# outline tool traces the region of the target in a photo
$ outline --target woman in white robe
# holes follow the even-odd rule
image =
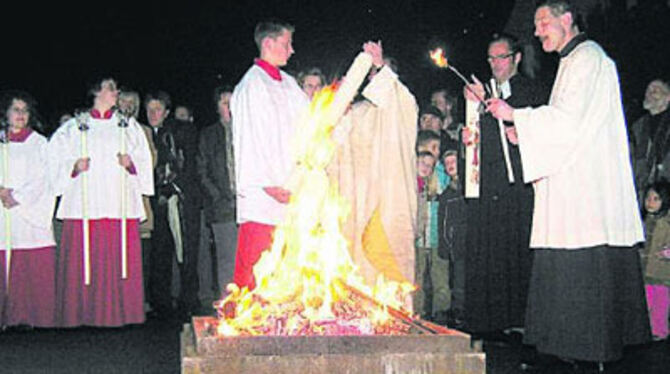
[[[49,189],[46,164],[46,138],[33,130],[36,126],[35,101],[26,93],[15,91],[3,95],[2,106],[3,116],[2,143],[0,147],[0,165],[2,165],[2,182],[0,188],[0,199],[3,205],[0,219],[0,325],[5,326],[25,325],[43,327],[54,327],[55,305],[55,265],[56,253],[51,224],[55,198]]]
[[[50,159],[54,162],[52,179],[57,194],[62,196],[56,217],[63,220],[63,232],[58,263],[57,290],[57,321],[59,326],[70,327],[83,325],[96,326],[118,326],[145,322],[143,306],[144,298],[139,222],[146,218],[142,196],[153,194],[152,159],[146,136],[138,123],[132,118],[125,118],[113,109],[119,96],[114,80],[105,79],[90,91],[95,101],[92,109],[64,123],[53,135],[50,142]],[[83,235],[87,221],[89,229],[89,258],[85,254]],[[122,226],[125,218],[127,244],[124,250],[122,243]],[[122,198],[122,186],[125,182],[125,202]]]

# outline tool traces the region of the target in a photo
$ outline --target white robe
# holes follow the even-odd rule
[[[341,194],[351,205],[351,211],[342,229],[349,242],[351,256],[369,285],[373,285],[381,272],[387,279],[411,282],[415,281],[415,252],[414,241],[416,236],[417,200],[415,143],[416,139],[417,105],[413,95],[390,68],[384,66],[362,92],[366,100],[354,104],[335,129],[334,136],[340,143],[336,156],[329,166],[329,175],[336,180]]]
[[[9,210],[11,229],[11,242],[12,250],[21,250],[55,246],[52,229],[52,219],[55,197],[51,191],[47,176],[47,159],[46,154],[47,140],[41,135],[33,131],[24,142],[10,142],[9,146],[8,169],[8,181],[3,177],[2,183],[4,187],[13,189],[12,195],[19,204]],[[0,249],[5,250],[5,217],[4,208],[0,216]],[[4,153],[1,149],[6,145],[0,145],[0,165],[4,164]]]
[[[136,173],[132,175],[118,163],[117,155],[121,149],[121,132],[116,115],[109,119],[96,119],[89,117],[88,122],[89,128],[86,132],[88,154],[90,158],[89,170],[85,172],[88,176],[88,196],[87,213],[89,219],[119,219],[123,217],[121,199],[122,172],[126,175],[127,192],[126,207],[126,218],[144,220],[146,215],[141,195],[153,195],[154,189],[151,152],[144,131],[132,117],[126,130],[126,153],[131,157]],[[50,167],[52,171],[51,179],[57,195],[63,195],[56,214],[58,219],[83,219],[82,188],[82,172],[73,177],[72,173],[75,163],[82,155],[81,143],[82,137],[76,119],[71,119],[62,125],[52,136],[49,146],[49,156],[52,163]]]
[[[285,215],[286,205],[276,201],[264,191],[262,187],[283,186],[287,181],[295,164],[291,152],[291,144],[295,130],[295,122],[301,111],[306,110],[309,103],[306,95],[291,76],[281,70],[281,81],[274,80],[261,68],[254,64],[247,72],[235,88],[231,98],[231,105],[237,193],[237,222],[242,223],[250,221],[271,225],[275,225],[282,221]]]
[[[642,226],[635,193],[617,71],[614,63],[594,41],[584,41],[561,60],[548,105],[534,109],[526,108],[514,110],[513,116],[517,131],[525,182],[534,182],[535,202],[530,247],[574,249],[603,245],[616,246],[631,246],[644,240]]]

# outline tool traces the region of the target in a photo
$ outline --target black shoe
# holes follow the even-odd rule
[[[576,367],[574,361],[562,359],[558,357],[538,352],[533,346],[524,345],[521,349],[519,367],[522,371],[532,373],[570,373],[575,371]]]
[[[479,332],[471,334],[471,340],[483,340],[485,345],[490,345],[500,347],[510,347],[510,344],[508,338],[502,331],[496,330],[497,331]]]

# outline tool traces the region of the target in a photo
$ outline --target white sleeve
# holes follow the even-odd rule
[[[146,135],[140,124],[136,120],[131,118],[128,129],[128,137],[129,145],[128,152],[135,167],[136,175],[131,177],[137,178],[139,188],[139,192],[143,195],[150,196],[154,195],[154,186],[153,175],[152,158],[150,149]]]
[[[583,142],[588,142],[597,131],[596,127],[604,123],[590,123],[584,120],[592,106],[592,100],[607,100],[595,94],[597,86],[602,83],[598,81],[602,74],[602,58],[594,48],[586,48],[578,51],[573,60],[566,62],[564,69],[559,69],[550,104],[533,109],[529,108],[517,109],[513,112],[514,122],[517,131],[525,182],[529,182],[555,174],[565,166],[567,160],[574,159],[571,155],[583,146]]]

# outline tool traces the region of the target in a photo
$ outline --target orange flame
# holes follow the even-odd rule
[[[298,182],[293,189],[285,220],[275,230],[271,249],[264,252],[253,270],[257,287],[250,292],[246,287],[240,290],[235,284],[228,284],[228,295],[216,305],[220,315],[218,333],[225,336],[250,335],[325,335],[393,333],[404,333],[407,328],[388,314],[386,307],[402,309],[407,296],[415,288],[411,284],[386,281],[381,276],[373,288],[366,285],[350,256],[347,241],[339,229],[349,213],[349,204],[339,195],[337,187],[330,179],[325,170],[337,149],[331,135],[336,121],[329,111],[337,89],[337,84],[333,84],[316,93],[307,116],[301,119],[295,142]],[[352,290],[363,294],[375,302],[367,302],[354,296]]]
[[[444,68],[448,66],[448,61],[444,55],[442,48],[437,48],[432,51],[429,52],[430,57],[437,66],[441,68]]]

